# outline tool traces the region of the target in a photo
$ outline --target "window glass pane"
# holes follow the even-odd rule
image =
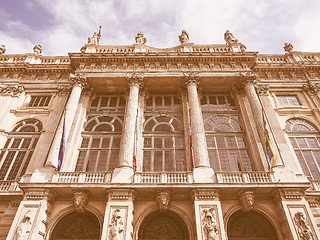
[[[173,152],[171,151],[165,151],[165,169],[163,170],[168,171],[174,171],[174,165],[173,156]]]
[[[162,171],[162,151],[154,151],[154,171]]]
[[[117,167],[119,166],[119,150],[112,150],[111,153],[110,158],[109,167],[108,171],[112,171]]]
[[[108,155],[109,151],[100,151],[99,158],[98,162],[97,171],[107,171],[107,165]]]
[[[90,151],[89,154],[89,158],[87,167],[87,171],[95,171],[95,167],[97,160],[98,151]]]
[[[213,150],[208,150],[209,157],[211,169],[212,167],[214,170],[215,171],[221,171],[221,169],[220,169],[217,157],[217,151]]]
[[[144,148],[151,148],[152,147],[151,142],[151,138],[149,137],[145,137],[144,140]]]
[[[184,151],[182,150],[176,150],[175,153],[176,167],[176,171],[185,171],[184,164]]]
[[[151,152],[149,151],[144,151],[143,154],[143,171],[149,172],[150,170],[151,172]]]

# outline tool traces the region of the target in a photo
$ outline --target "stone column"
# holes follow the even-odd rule
[[[103,227],[101,239],[124,239],[122,240],[132,239],[133,235],[133,202],[134,198],[132,190],[123,190],[119,189],[117,190],[112,190],[108,192],[106,209],[105,212]]]
[[[194,180],[197,182],[209,182],[213,181],[213,175],[214,173],[212,168],[210,168],[209,158],[208,154],[203,121],[202,114],[199,102],[198,92],[197,91],[197,87],[199,83],[200,75],[193,73],[188,73],[183,75],[186,80],[185,84],[186,84],[188,96],[188,101],[190,109],[191,128],[193,149],[194,165],[195,165],[194,174]]]
[[[129,93],[127,100],[124,121],[123,129],[120,147],[119,160],[119,167],[114,170],[112,182],[127,182],[127,183],[132,181],[133,171],[133,157],[134,139],[135,125],[137,114],[138,105],[139,99],[139,89],[143,83],[143,75],[138,74],[134,74],[128,77]]]
[[[65,108],[65,112],[62,112],[61,115],[59,126],[54,137],[54,139],[50,149],[48,157],[45,165],[50,167],[57,168],[58,164],[58,157],[61,140],[62,135],[63,131],[64,119],[65,117],[65,139],[68,139],[70,132],[71,127],[74,119],[81,93],[83,88],[87,87],[87,77],[80,75],[76,75],[71,77],[71,81],[73,82],[73,87]]]
[[[53,201],[56,195],[53,191],[48,189],[43,189],[35,188],[33,189],[26,189],[23,201],[22,200],[20,204],[10,228],[8,235],[6,239],[9,240],[18,239],[22,239],[43,240],[47,233],[47,227],[49,220]]]
[[[316,220],[315,220],[309,205],[304,196],[304,188],[283,188],[275,191],[275,201],[277,208],[281,225],[282,230],[284,234],[284,239],[292,240],[309,239],[320,239],[320,235]]]
[[[193,191],[194,197],[194,203],[196,222],[196,231],[197,239],[209,239],[226,240],[226,233],[224,227],[223,217],[222,212],[221,203],[219,199],[218,192],[215,190],[202,189],[198,189]]]

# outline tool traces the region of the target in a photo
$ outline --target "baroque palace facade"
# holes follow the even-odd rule
[[[15,240],[64,240],[68,239],[105,240],[135,239],[224,240],[258,239],[263,240],[320,240],[320,54],[294,51],[291,44],[285,44],[285,54],[265,55],[246,51],[246,47],[229,32],[225,33],[225,44],[197,45],[190,43],[188,33],[184,30],[179,37],[180,45],[172,48],[159,49],[148,46],[142,33],[138,34],[133,45],[123,46],[107,46],[99,44],[101,31],[93,35],[78,53],[71,53],[67,56],[41,56],[42,45],[34,46],[34,53],[22,54],[5,54],[5,45],[0,47],[0,209],[0,239]],[[274,158],[269,166],[273,154]]]

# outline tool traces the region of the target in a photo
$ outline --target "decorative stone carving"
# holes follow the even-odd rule
[[[34,47],[33,49],[34,53],[35,53],[39,55],[42,53],[42,46],[43,45],[39,44],[35,46]]]
[[[320,91],[320,85],[317,83],[313,83],[309,82],[308,84],[304,84],[303,87],[304,90],[307,94],[312,95],[313,95]]]
[[[24,86],[21,85],[17,83],[15,84],[5,85],[0,87],[0,95],[5,96],[19,97],[24,90]]]
[[[201,76],[200,73],[194,72],[186,72],[188,73],[183,73],[183,75],[185,79],[185,83],[186,85],[190,84],[194,84],[198,86],[200,82],[199,81]]]
[[[135,38],[136,43],[139,44],[144,44],[148,41],[147,40],[144,36],[143,32],[139,32]]]
[[[57,93],[60,94],[67,94],[72,90],[72,86],[68,85],[59,85],[57,88],[59,92]]]
[[[51,190],[43,190],[39,189],[39,190],[34,189],[30,189],[25,191],[24,199],[27,200],[47,200],[49,202],[53,202],[55,198],[57,195],[58,194]]]
[[[1,45],[0,48],[0,55],[4,54],[6,50],[5,45]]]
[[[109,234],[109,238],[107,239],[114,240],[118,240],[122,239],[121,236],[122,232],[124,231],[123,222],[121,215],[121,211],[119,209],[115,209],[113,213],[111,218],[109,226],[110,226]]]
[[[242,85],[243,88],[246,84],[256,84],[258,82],[257,79],[257,75],[254,73],[250,71],[246,72],[241,72],[240,74],[240,78],[242,81],[241,85]]]
[[[186,30],[182,30],[181,36],[180,34],[179,36],[179,40],[181,44],[184,44],[189,42],[189,35],[187,31]]]
[[[76,75],[71,75],[70,78],[73,84],[77,84],[81,86],[83,88],[84,88],[88,87],[87,78],[87,77],[81,74],[74,74]]]
[[[203,209],[202,214],[202,220],[201,218],[202,226],[205,237],[206,240],[218,240],[219,238],[219,234],[216,216],[216,210],[213,208],[205,208],[207,209]]]
[[[99,30],[98,34],[97,32],[94,32],[93,36],[91,37],[92,38],[88,37],[88,44],[92,44],[99,45],[101,36],[101,26],[99,26]]]
[[[73,196],[74,201],[73,204],[75,208],[76,211],[79,212],[84,212],[84,209],[87,204],[88,200],[88,196],[87,192],[83,191],[76,191],[78,192],[74,192],[74,198]]]
[[[262,95],[267,96],[269,95],[269,85],[267,84],[261,84],[254,86],[256,87],[256,91],[258,95]]]
[[[239,200],[242,207],[244,211],[251,211],[249,210],[253,209],[254,201],[254,195],[252,191],[241,191],[239,194]]]
[[[200,189],[198,190],[194,190],[194,200],[211,200],[215,199],[219,197],[219,194],[217,190]]]
[[[306,219],[303,213],[301,212],[297,212],[294,216],[294,222],[297,228],[298,235],[300,239],[305,240],[314,240],[312,232],[309,227]]]
[[[284,48],[285,51],[289,53],[293,50],[293,45],[290,43],[285,43],[283,48]]]
[[[163,192],[159,193],[159,194],[157,198],[159,205],[160,209],[162,210],[166,210],[168,206],[170,201],[170,197],[168,192]]]
[[[138,73],[134,73],[130,75],[127,75],[128,84],[129,86],[134,85],[139,86],[137,87],[142,87],[143,85],[143,74]]]
[[[30,210],[28,210],[25,214],[17,227],[16,234],[16,240],[27,240],[29,236],[31,230],[32,224],[32,223],[31,219],[32,215]]]
[[[241,44],[240,47],[241,52],[244,53],[246,51],[247,47],[243,44]]]
[[[229,45],[233,43],[237,43],[238,42],[238,38],[237,40],[232,33],[228,30],[227,30],[224,35],[224,38],[227,44]]]

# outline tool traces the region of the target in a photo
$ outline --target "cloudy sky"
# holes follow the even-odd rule
[[[100,25],[102,26],[102,36],[99,44],[108,45],[128,45],[132,44],[137,33],[142,31],[148,40],[147,45],[160,48],[172,47],[179,44],[178,36],[183,28],[189,32],[190,42],[197,44],[215,44],[224,43],[223,33],[228,29],[243,43],[247,46],[247,51],[258,51],[262,53],[284,53],[283,48],[284,42],[292,42],[296,51],[320,52],[320,0],[314,0],[1,0],[0,9],[0,45],[4,44],[7,50],[6,54],[32,52],[33,45],[42,44],[43,48],[43,55],[65,55],[69,52],[78,52]]]

